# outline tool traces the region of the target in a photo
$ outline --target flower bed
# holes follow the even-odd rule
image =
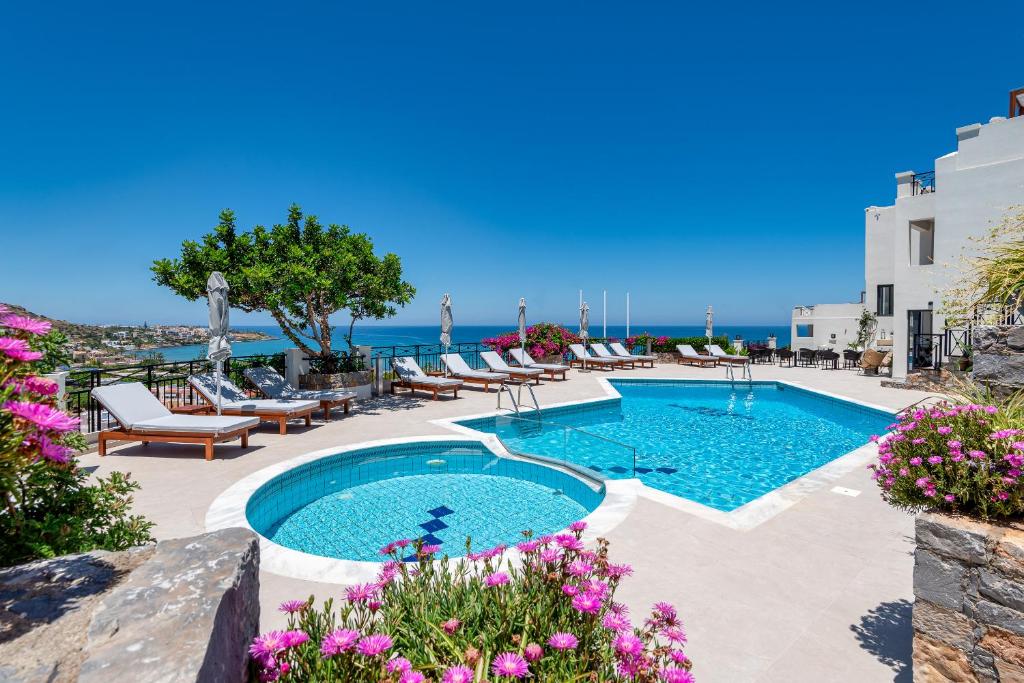
[[[580,339],[576,334],[565,328],[553,323],[539,323],[526,328],[526,350],[536,361],[543,357],[556,356],[562,356],[569,351],[569,344],[580,343]],[[480,342],[501,354],[505,354],[510,348],[519,348],[521,344],[518,331],[512,331],[495,337],[484,339]]]
[[[578,522],[570,526],[572,533],[532,538],[529,532],[517,547],[523,560],[521,568],[504,562],[507,549],[502,546],[468,555],[468,561],[433,560],[438,548],[401,539],[381,550],[389,558],[374,583],[348,587],[345,601],[337,610],[329,600],[320,611],[313,607],[313,599],[285,602],[280,608],[289,614],[288,629],[258,636],[250,649],[261,680],[309,681],[313,680],[468,683],[475,681],[511,681],[528,678],[537,681],[616,680],[675,683],[692,683],[691,663],[682,650],[687,638],[673,606],[658,602],[640,627],[632,625],[627,607],[614,601],[615,590],[633,569],[608,561],[608,542],[599,539],[596,551],[585,550],[581,537],[586,524]],[[398,561],[415,544],[417,563]]]

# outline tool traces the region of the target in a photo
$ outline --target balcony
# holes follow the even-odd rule
[[[928,171],[930,172],[918,173],[913,174],[911,185],[911,192],[912,196],[934,193],[936,188],[935,183],[935,171]]]

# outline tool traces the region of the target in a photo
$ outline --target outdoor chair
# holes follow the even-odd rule
[[[793,367],[794,360],[796,355],[794,351],[785,348],[776,350],[775,355],[779,365],[781,367],[784,362],[788,364],[789,367]]]
[[[391,382],[391,393],[395,394],[398,387],[408,388],[413,395],[417,389],[432,392],[432,400],[438,400],[439,393],[452,392],[454,398],[458,398],[458,391],[463,385],[463,381],[458,379],[433,376],[426,375],[413,357],[396,357],[391,359],[391,366],[397,378]]]
[[[632,357],[628,358],[623,358],[613,354],[601,343],[591,343],[590,346],[596,355],[597,358],[615,361],[619,362],[621,367],[625,368],[627,364],[630,369],[635,369],[636,365],[636,361]]]
[[[491,384],[503,385],[510,378],[509,374],[493,372],[472,370],[461,355],[456,353],[440,354],[441,360],[454,377],[468,383],[481,384],[487,393]]]
[[[212,460],[214,456],[214,444],[240,438],[242,448],[247,448],[249,431],[259,425],[259,418],[247,417],[174,414],[141,383],[125,383],[96,387],[90,392],[93,397],[119,424],[121,428],[102,430],[98,436],[98,452],[101,457],[106,455],[108,441],[139,441],[146,445],[151,442],[197,444],[205,445],[205,460]]]
[[[635,362],[641,364],[641,368],[646,362],[652,369],[657,358],[655,355],[638,354],[632,354],[619,342],[612,342],[608,345],[615,356],[627,359],[631,359]]]
[[[330,413],[332,408],[342,406],[344,414],[349,414],[351,401],[357,397],[355,392],[339,390],[302,390],[292,387],[274,368],[264,366],[247,368],[243,372],[246,379],[264,395],[272,399],[287,399],[319,401],[325,421],[330,420]]]
[[[847,348],[843,353],[844,365],[844,369],[857,368],[861,357],[861,352]]]
[[[540,384],[540,377],[543,373],[542,369],[509,366],[500,355],[493,351],[480,352],[481,358],[491,371],[504,374],[520,381],[528,382],[532,379],[536,384]]]
[[[819,351],[816,355],[816,360],[820,363],[823,368],[830,369],[838,369],[838,361],[840,356],[837,352],[829,350],[822,351]]]
[[[251,399],[227,377],[220,377],[221,415],[235,415],[254,416],[264,421],[277,422],[280,435],[286,435],[288,421],[295,419],[303,419],[306,426],[310,426],[312,413],[320,406],[318,401],[288,399]],[[217,377],[211,373],[200,375],[190,375],[188,380],[193,389],[210,405],[210,411],[214,410],[217,403]]]
[[[862,355],[859,364],[863,374],[868,375],[877,375],[884,359],[885,355],[874,349],[867,349]]]
[[[709,344],[707,347],[712,356],[716,357],[721,362],[733,364],[746,364],[750,362],[750,358],[748,356],[728,354],[719,346],[715,344]]]
[[[676,364],[681,364],[685,363],[702,367],[715,367],[718,363],[718,359],[712,356],[699,354],[691,345],[685,344],[678,344],[676,347],[679,357]]]
[[[593,356],[588,353],[582,344],[570,344],[569,347],[575,358],[570,361],[570,366],[578,365],[582,367],[585,362],[588,367],[598,367],[606,369],[613,369],[617,367],[621,367],[623,363],[619,360],[604,358],[598,358]]]
[[[816,352],[815,350],[807,348],[800,348],[797,359],[799,365],[810,367],[816,364]]]
[[[546,374],[554,381],[555,375],[560,373],[563,380],[566,378],[566,374],[571,366],[560,364],[554,364],[536,363],[532,357],[523,349],[511,348],[509,354],[513,360],[523,367],[542,370]]]

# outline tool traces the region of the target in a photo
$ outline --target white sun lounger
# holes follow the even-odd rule
[[[732,355],[728,354],[719,346],[715,344],[709,344],[707,347],[712,356],[713,356],[724,362],[736,364],[744,364],[749,362],[749,357],[741,355]]]
[[[320,406],[318,401],[283,399],[251,399],[226,377],[221,377],[221,413],[225,415],[238,415],[255,416],[265,421],[278,422],[280,435],[287,434],[287,422],[292,419],[304,419],[306,426],[311,426],[311,415]],[[217,377],[212,374],[192,375],[187,379],[197,393],[212,406],[216,406],[217,396]]]
[[[536,363],[532,357],[523,349],[512,348],[509,351],[510,356],[523,367],[542,370],[546,374],[554,381],[555,375],[560,373],[564,381],[567,372],[571,367],[563,364],[554,364]]]
[[[432,392],[434,401],[438,399],[438,394],[450,391],[456,399],[459,390],[463,385],[463,381],[458,379],[430,376],[425,374],[413,357],[396,357],[391,359],[391,366],[398,378],[391,383],[391,393],[395,395],[397,387],[409,388],[412,394],[418,389]]]
[[[214,456],[214,443],[228,441],[240,437],[242,448],[248,447],[248,435],[250,430],[258,426],[260,419],[252,417],[193,415],[175,415],[141,383],[125,383],[94,388],[90,393],[120,425],[120,429],[102,430],[98,436],[98,451],[100,456],[106,456],[108,441],[140,441],[145,445],[150,442],[204,444],[205,448],[205,460],[212,460]]]
[[[300,390],[291,386],[274,368],[265,366],[248,368],[243,371],[245,378],[269,399],[287,399],[319,401],[325,420],[330,420],[330,412],[333,407],[342,406],[345,414],[349,413],[351,402],[357,396],[355,392],[340,390]]]
[[[678,344],[676,348],[681,357],[677,360],[677,364],[686,363],[692,365],[697,365],[703,367],[709,366],[714,367],[718,364],[718,359],[712,356],[699,354],[691,345],[685,344]]]
[[[617,361],[624,367],[628,364],[629,368],[634,369],[636,366],[636,360],[632,358],[623,358],[611,353],[604,345],[603,343],[591,343],[591,347],[599,359],[603,359]]]
[[[600,358],[596,358],[588,353],[582,344],[570,344],[569,348],[576,358],[570,361],[570,365],[579,365],[582,367],[585,359],[588,366],[608,368],[621,367],[623,363],[619,360]]]
[[[609,346],[613,354],[618,357],[631,359],[638,363],[650,363],[650,367],[653,367],[657,357],[653,355],[639,354],[631,354],[620,342],[610,342]]]
[[[460,354],[441,354],[440,359],[455,377],[469,383],[482,384],[485,392],[489,391],[490,384],[496,383],[500,385],[509,379],[509,375],[502,373],[472,370]]]
[[[480,352],[480,357],[492,371],[509,375],[510,377],[525,381],[532,379],[538,384],[540,383],[540,377],[544,372],[540,369],[534,369],[522,367],[514,367],[510,366],[504,361],[500,355],[493,351],[488,351],[484,352]]]

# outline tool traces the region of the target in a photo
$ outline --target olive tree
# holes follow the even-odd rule
[[[233,211],[226,209],[221,212],[218,225],[198,241],[183,241],[179,257],[155,260],[151,268],[157,283],[192,301],[206,296],[206,281],[212,271],[221,271],[230,286],[230,305],[245,311],[266,311],[272,316],[287,337],[308,355],[330,361],[332,337],[331,315],[339,311],[348,311],[350,321],[344,338],[351,350],[353,330],[357,320],[382,319],[395,315],[398,307],[411,302],[416,289],[403,279],[401,259],[391,252],[377,257],[369,235],[352,232],[348,226],[332,224],[323,226],[313,214],[304,216],[299,206],[291,205],[286,223],[274,225],[270,230],[258,224],[249,232],[238,232]]]

